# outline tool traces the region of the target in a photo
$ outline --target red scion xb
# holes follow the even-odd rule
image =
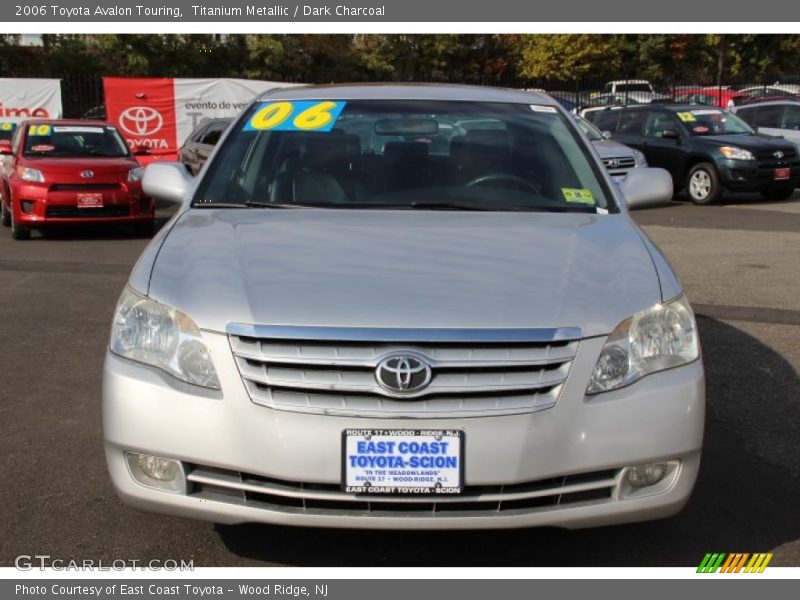
[[[0,139],[0,205],[2,209],[2,224],[11,227],[14,240],[29,239],[31,230],[77,224],[99,223],[119,223],[133,225],[139,234],[146,235],[152,233],[154,222],[154,201],[142,193],[141,182],[143,169],[137,162],[116,127],[108,123],[74,120],[30,120],[20,123],[10,141]]]

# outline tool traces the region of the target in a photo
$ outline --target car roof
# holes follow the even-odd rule
[[[788,95],[789,96],[780,96],[766,97],[763,99],[754,99],[742,104],[737,108],[749,108],[766,105],[786,105],[784,104],[800,105],[800,97]]]
[[[557,102],[545,94],[505,88],[449,84],[401,84],[385,83],[383,84],[355,84],[304,86],[271,89],[259,96],[261,101],[278,99],[293,100],[431,100],[512,103],[528,104],[533,103],[544,105],[559,106]]]
[[[35,125],[36,124],[47,124],[55,126],[82,126],[101,127],[106,126],[116,128],[116,126],[112,123],[107,121],[83,119],[55,119],[38,118],[34,119],[26,119],[20,123]]]

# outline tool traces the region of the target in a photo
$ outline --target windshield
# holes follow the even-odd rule
[[[625,83],[623,84],[617,84],[615,87],[615,91],[618,93],[623,92],[652,92],[650,85],[646,83]]]
[[[15,123],[5,122],[0,122],[0,140],[11,140],[15,131],[16,127]]]
[[[494,210],[540,210],[592,212],[609,206],[609,193],[577,133],[555,107],[523,104],[397,100],[294,101],[263,102],[252,107],[233,127],[199,187],[193,205],[310,206],[337,208],[372,208]]]
[[[108,126],[92,126],[37,124],[28,126],[24,149],[24,156],[71,157],[97,156],[102,157],[126,157],[130,155],[127,145],[114,127]]]
[[[592,141],[600,141],[604,139],[602,134],[600,130],[594,125],[588,121],[581,117],[576,117],[576,121],[579,127],[588,138]]]
[[[754,133],[751,127],[738,117],[724,110],[712,109],[699,109],[701,110],[682,111],[677,113],[678,118],[689,128],[692,135],[748,134]]]

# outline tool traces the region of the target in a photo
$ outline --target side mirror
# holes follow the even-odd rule
[[[602,133],[601,134],[603,139],[607,140],[611,139],[612,135],[610,131],[602,131]]]
[[[633,210],[650,207],[663,206],[669,203],[673,195],[673,185],[672,178],[668,171],[660,168],[640,167],[629,171],[624,181],[619,184],[619,188],[625,198],[626,204],[629,210]]]
[[[148,195],[166,202],[179,203],[183,201],[192,186],[192,179],[181,162],[153,162],[145,168],[142,184],[143,191]]]
[[[672,139],[680,141],[681,137],[680,133],[674,129],[666,129],[662,131],[661,137],[665,139]]]

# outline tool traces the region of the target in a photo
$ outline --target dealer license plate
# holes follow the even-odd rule
[[[791,172],[790,168],[779,168],[774,170],[774,180],[787,180],[791,177]]]
[[[394,495],[457,494],[462,492],[464,467],[464,432],[457,430],[420,430],[348,429],[343,432],[343,491],[354,493]]]
[[[77,196],[77,204],[78,208],[99,208],[103,207],[103,195],[100,193],[79,193]]]

